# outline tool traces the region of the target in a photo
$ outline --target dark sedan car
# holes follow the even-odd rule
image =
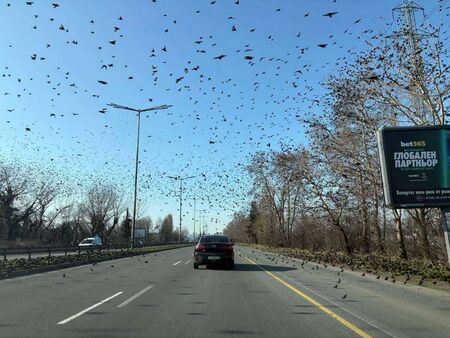
[[[234,256],[233,243],[229,237],[220,235],[202,235],[195,249],[194,254],[194,269],[198,269],[198,265],[225,264],[228,268],[233,269],[234,267]]]

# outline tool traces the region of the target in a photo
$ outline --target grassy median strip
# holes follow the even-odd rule
[[[285,286],[310,303],[328,315],[336,320],[341,324],[349,329],[358,335],[358,336],[366,338],[370,338],[371,336],[334,312],[311,297],[307,295],[298,289],[282,279],[271,272],[266,270],[256,263],[247,257],[242,256],[251,263],[259,267],[263,271],[283,285]]]
[[[134,249],[115,250],[89,251],[77,254],[72,254],[57,256],[36,257],[31,259],[23,258],[15,259],[4,261],[0,261],[0,279],[6,278],[10,278],[53,270],[66,268],[86,264],[95,264],[99,262],[152,253],[179,248],[192,245],[190,244],[177,245],[171,245]]]

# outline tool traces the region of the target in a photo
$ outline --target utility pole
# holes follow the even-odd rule
[[[179,227],[179,244],[181,244],[182,239],[181,235],[182,223],[182,201],[183,185],[183,181],[187,179],[195,178],[197,176],[180,177],[182,176],[168,176],[168,178],[169,178],[180,181],[180,204]]]
[[[171,107],[171,105],[164,105],[143,109],[136,109],[125,106],[120,105],[113,103],[107,104],[114,108],[132,111],[137,113],[138,120],[137,123],[137,138],[136,149],[135,166],[134,189],[134,198],[133,217],[131,233],[131,243],[130,248],[133,249],[134,247],[134,236],[136,216],[137,195],[138,177],[139,151],[140,129],[141,112],[143,112],[166,109]]]

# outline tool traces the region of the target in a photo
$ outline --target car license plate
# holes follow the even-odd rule
[[[220,256],[208,256],[208,259],[211,260],[219,260],[220,258]]]

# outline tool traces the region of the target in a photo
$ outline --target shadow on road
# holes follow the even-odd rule
[[[207,268],[213,270],[220,270],[241,271],[254,271],[265,272],[261,269],[272,272],[281,272],[285,271],[298,270],[295,268],[286,267],[280,266],[276,266],[261,264],[256,265],[252,264],[249,264],[235,263],[234,268],[234,270],[229,270],[226,266],[216,265],[208,265]]]
[[[260,334],[260,332],[244,330],[219,330],[215,332],[217,332],[220,334],[224,334],[228,336],[231,335],[256,335]]]
[[[255,265],[253,264],[244,264],[238,263],[240,264],[235,264],[235,270],[240,271],[259,271],[263,272],[262,268],[263,269],[267,271],[276,272],[288,271],[297,270],[296,268],[281,266],[277,266],[262,264]]]

